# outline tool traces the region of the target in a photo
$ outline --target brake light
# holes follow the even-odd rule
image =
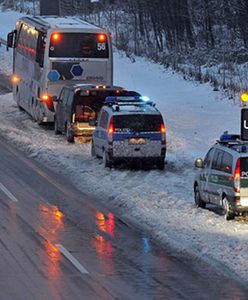
[[[114,131],[113,117],[113,115],[110,120],[109,126],[108,129],[108,134],[113,134],[115,130]]]
[[[52,39],[54,42],[58,42],[61,38],[61,35],[58,33],[53,33],[52,35]]]
[[[49,100],[50,96],[48,94],[44,94],[43,96],[42,94],[42,99],[45,103],[46,102]]]
[[[234,176],[234,191],[237,193],[241,192],[240,191],[240,173],[241,175],[240,168],[240,158],[238,158],[235,169]]]
[[[160,132],[163,134],[166,133],[166,129],[164,124],[162,123],[160,128]]]
[[[102,42],[106,42],[107,38],[105,34],[99,34],[97,38],[99,42],[104,43]]]
[[[41,98],[41,101],[45,103],[46,103],[48,109],[52,111],[54,111],[54,107],[53,103],[52,98],[51,96],[47,94],[43,94]]]

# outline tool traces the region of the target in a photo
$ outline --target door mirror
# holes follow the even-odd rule
[[[55,102],[59,102],[59,98],[58,100],[57,96],[52,96],[52,101]]]
[[[7,49],[10,48],[16,47],[15,46],[14,41],[15,43],[16,30],[15,30],[11,32],[7,35]]]
[[[92,126],[96,127],[97,125],[97,120],[89,120],[89,125]]]
[[[198,168],[203,168],[204,166],[204,162],[201,158],[197,158],[199,159],[196,159],[195,163],[195,167]]]

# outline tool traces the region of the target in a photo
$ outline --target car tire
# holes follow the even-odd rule
[[[66,125],[66,139],[69,143],[73,143],[74,141],[74,136],[72,132],[70,123],[68,122]]]
[[[202,199],[200,195],[199,188],[197,184],[194,189],[194,194],[195,204],[197,207],[204,208],[206,207],[206,204]]]
[[[164,158],[159,160],[158,160],[156,164],[158,169],[160,170],[164,170],[165,165]]]
[[[54,129],[55,135],[61,134],[61,132],[58,128],[58,123],[56,118],[55,116],[54,123]]]
[[[235,218],[235,214],[234,213],[230,208],[230,206],[229,202],[225,196],[222,201],[223,215],[226,221],[227,220],[233,220]]]
[[[91,147],[91,155],[92,157],[96,157],[96,153],[95,148],[93,141],[92,140]]]
[[[106,167],[111,168],[112,167],[112,163],[110,159],[109,160],[109,156],[107,152],[103,150],[103,157],[102,155],[103,159],[103,162],[105,169]]]

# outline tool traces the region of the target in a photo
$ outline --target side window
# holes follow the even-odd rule
[[[218,151],[215,151],[212,165],[212,169],[217,170],[221,170],[223,156],[224,152],[220,150],[216,150]]]
[[[230,153],[225,152],[224,153],[221,166],[221,171],[231,174],[232,174],[232,155],[228,154]]]
[[[106,111],[102,111],[102,112],[99,122],[99,126],[103,128],[107,128],[108,118],[108,113]]]
[[[211,163],[212,157],[213,159],[214,148],[211,148],[208,152],[204,160],[204,166],[205,168],[209,168]]]
[[[36,52],[38,36],[38,31],[31,27],[23,23],[21,26],[21,28],[18,36],[17,47],[17,51],[23,55],[27,58],[31,60],[35,60],[36,56]]]

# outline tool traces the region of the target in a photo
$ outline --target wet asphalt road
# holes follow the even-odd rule
[[[235,281],[215,272],[206,266],[202,267],[198,264],[197,268],[191,268],[190,260],[182,261],[169,254],[151,241],[148,237],[127,225],[119,219],[109,210],[75,189],[64,177],[53,173],[7,144],[0,137],[0,292],[0,299],[122,299],[248,299],[248,292],[245,288]]]
[[[11,92],[12,90],[12,88],[9,76],[6,75],[1,73],[1,70],[0,73],[0,95]]]

